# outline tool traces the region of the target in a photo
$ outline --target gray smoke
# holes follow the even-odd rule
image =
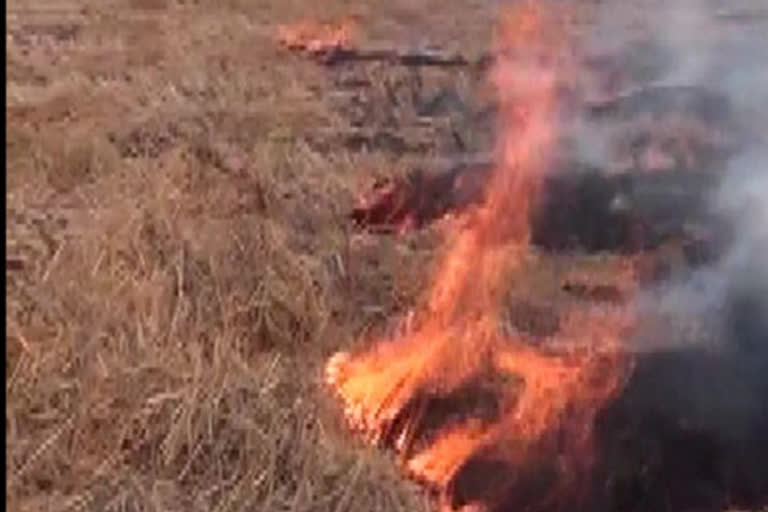
[[[594,53],[624,52],[624,63],[637,78],[629,87],[694,86],[726,95],[738,126],[728,126],[732,136],[737,137],[737,151],[721,164],[722,181],[707,202],[712,214],[725,219],[730,233],[726,253],[711,265],[675,278],[644,293],[636,304],[642,319],[649,319],[631,346],[641,354],[680,353],[679,366],[656,374],[649,370],[648,398],[703,426],[730,436],[745,436],[766,416],[765,395],[768,390],[768,3],[764,0],[725,1],[707,0],[651,0],[634,2],[608,2],[599,8],[597,26],[588,43]],[[584,120],[574,125],[581,157],[604,163],[611,158],[603,152],[610,129],[597,130]]]

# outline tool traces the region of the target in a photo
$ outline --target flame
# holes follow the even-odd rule
[[[620,386],[628,364],[619,344],[624,330],[631,327],[631,316],[616,307],[570,313],[561,323],[563,329],[558,338],[533,344],[522,337],[500,334],[502,298],[508,284],[523,271],[530,251],[529,211],[554,147],[556,88],[565,47],[560,27],[534,2],[528,2],[505,18],[501,31],[493,80],[500,94],[501,113],[496,166],[481,205],[463,214],[447,242],[431,288],[408,331],[392,339],[379,340],[359,354],[337,353],[326,363],[326,379],[344,403],[344,416],[352,428],[374,443],[390,444],[400,453],[404,467],[413,477],[441,490],[451,509],[461,505],[486,509],[519,492],[525,469],[546,463],[555,474],[541,497],[519,499],[543,502],[553,496],[564,496],[588,470],[592,461],[591,430],[595,414]],[[464,503],[454,503],[467,466],[484,458],[500,462],[510,472],[503,482],[481,491],[462,489]],[[457,409],[481,400],[477,396],[457,400],[466,389],[477,393],[482,387],[490,397],[488,411],[452,415],[442,412],[442,424],[434,425],[440,399]],[[631,265],[622,264],[613,274],[623,284],[634,282]]]
[[[322,23],[315,21],[307,20],[292,24],[278,26],[277,39],[280,44],[291,50],[305,51],[311,53],[323,53],[347,47],[354,41],[357,31],[356,23],[350,18],[336,22]]]

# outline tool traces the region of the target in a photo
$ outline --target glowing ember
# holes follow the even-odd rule
[[[510,15],[502,27],[494,78],[500,94],[501,114],[496,166],[481,205],[463,214],[447,244],[431,290],[412,327],[401,338],[377,341],[368,351],[354,355],[338,353],[327,363],[326,378],[344,403],[347,423],[373,442],[390,444],[400,453],[406,469],[412,476],[440,490],[449,509],[461,506],[492,508],[503,502],[529,506],[566,498],[581,483],[591,464],[591,430],[596,411],[616,392],[627,367],[618,342],[632,319],[621,309],[606,309],[571,314],[562,320],[562,333],[556,339],[532,344],[524,339],[500,334],[503,287],[522,271],[529,248],[529,211],[553,146],[557,71],[562,69],[563,42],[559,27],[531,2]],[[491,485],[466,482],[474,472],[465,468],[484,463],[504,468],[505,478]],[[633,282],[629,264],[614,273],[623,286]],[[483,411],[444,411],[488,402]],[[537,472],[533,485],[531,472]]]
[[[283,25],[278,28],[278,42],[282,45],[291,50],[305,51],[313,54],[324,53],[347,47],[353,41],[356,30],[354,22],[349,18],[335,23],[320,23],[313,21],[305,21],[290,25]]]

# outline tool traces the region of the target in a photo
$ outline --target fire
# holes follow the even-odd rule
[[[407,332],[393,339],[379,340],[360,354],[338,353],[327,362],[326,379],[340,397],[348,424],[372,442],[391,445],[399,452],[405,469],[414,477],[441,491],[449,508],[466,505],[490,508],[510,499],[522,505],[564,497],[589,470],[591,459],[591,429],[596,412],[619,388],[627,365],[619,343],[625,329],[631,327],[631,316],[616,307],[569,314],[562,322],[562,331],[556,339],[532,342],[521,335],[503,335],[500,330],[504,287],[523,271],[530,251],[529,211],[554,147],[557,86],[565,45],[559,26],[534,2],[529,2],[506,18],[500,33],[497,64],[492,77],[500,95],[502,125],[499,130],[496,166],[481,205],[463,214],[447,242],[431,288]],[[473,463],[503,467],[508,476],[494,485],[471,483]],[[532,468],[546,476],[546,490],[535,495],[529,480]],[[633,282],[631,265],[622,265],[614,274],[624,284]],[[483,410],[459,411],[474,404]]]
[[[282,45],[291,50],[305,51],[314,54],[326,53],[347,47],[355,40],[356,30],[356,23],[351,19],[344,19],[337,22],[329,23],[321,23],[309,20],[289,25],[278,26],[278,42]]]

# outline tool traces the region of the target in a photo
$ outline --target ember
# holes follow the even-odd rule
[[[326,379],[342,400],[349,425],[372,442],[394,447],[410,475],[438,490],[448,510],[468,506],[486,509],[514,505],[526,508],[576,499],[593,463],[592,432],[595,414],[618,390],[629,364],[619,342],[632,325],[632,316],[617,306],[569,313],[561,321],[558,335],[533,345],[522,334],[509,336],[500,334],[500,306],[505,283],[512,282],[525,267],[531,237],[529,213],[540,187],[555,138],[556,87],[567,46],[557,21],[531,1],[504,20],[493,75],[500,97],[500,122],[495,164],[480,202],[457,219],[425,303],[415,313],[415,322],[401,338],[377,340],[369,349],[357,354],[338,353],[327,362]],[[631,290],[634,280],[632,265],[625,261],[615,270],[616,286]],[[503,480],[478,482],[473,477],[477,468],[503,468]],[[486,405],[482,411],[465,411],[467,401]]]
[[[306,21],[290,25],[280,26],[278,32],[278,42],[282,45],[291,50],[306,52],[313,55],[327,54],[347,46],[353,41],[356,31],[356,27],[352,19],[347,19],[334,23],[319,23],[311,21]]]

